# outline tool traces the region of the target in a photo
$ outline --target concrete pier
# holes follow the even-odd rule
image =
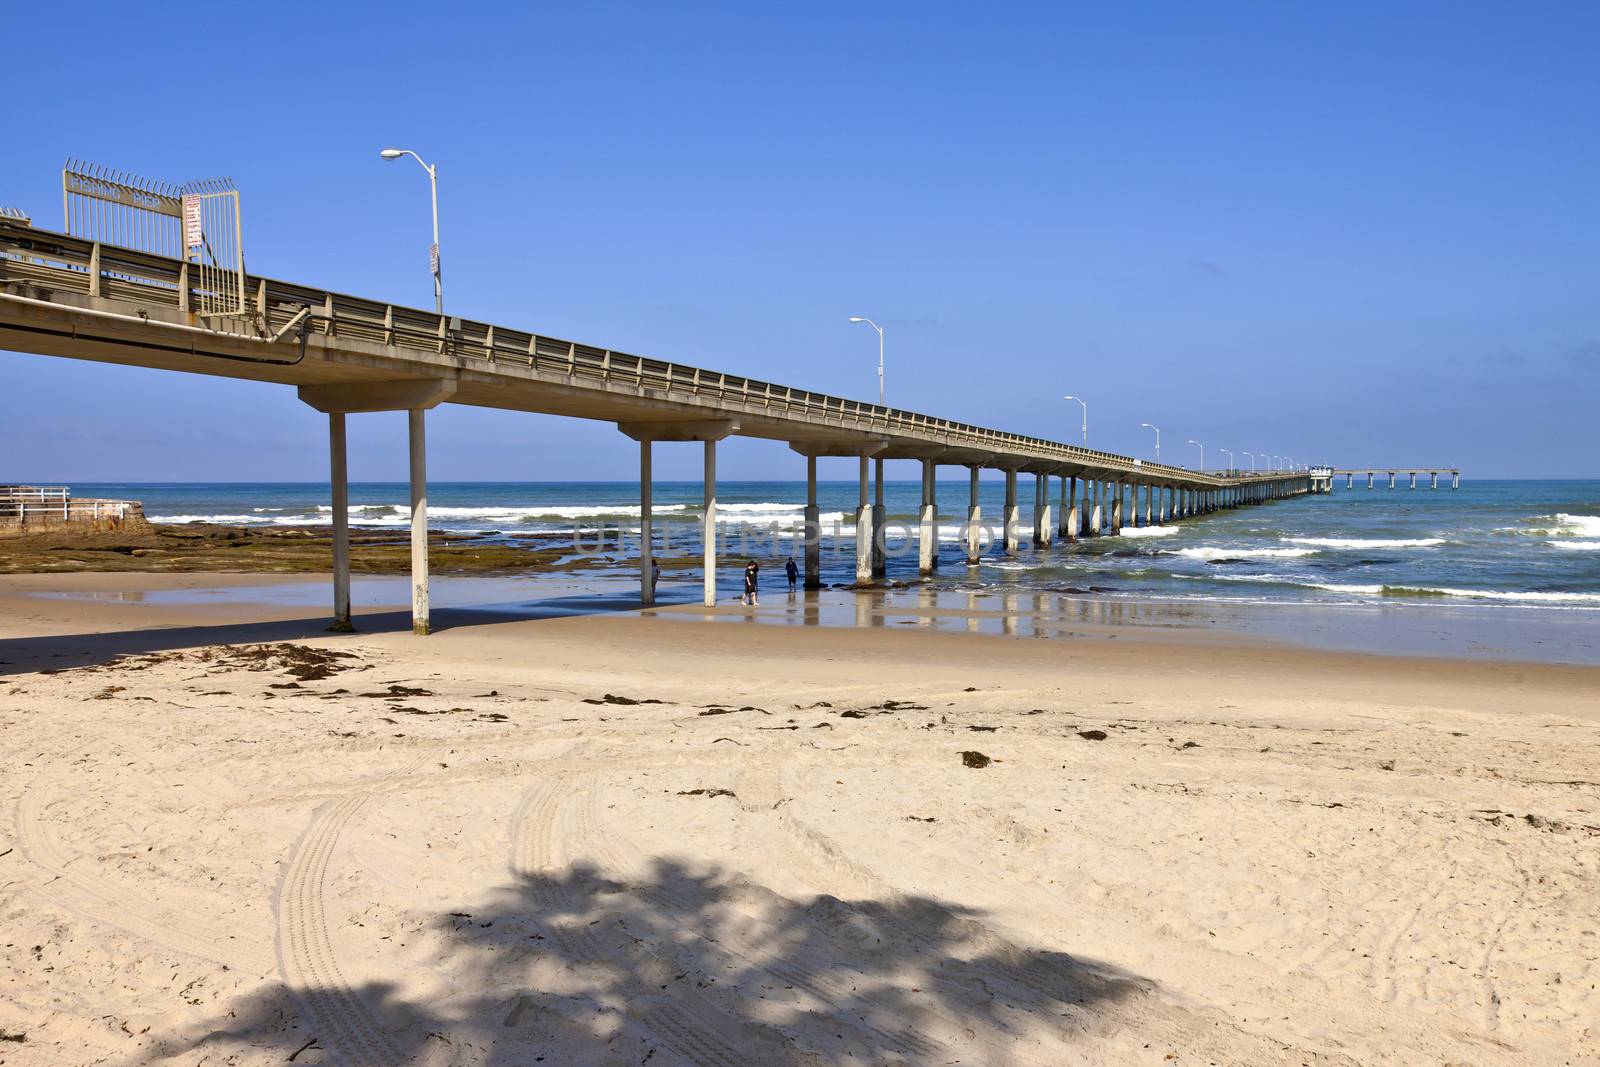
[[[345,414],[406,410],[410,446],[413,623],[418,634],[429,630],[425,411],[441,402],[613,422],[640,442],[641,531],[653,534],[653,443],[701,441],[705,465],[704,559],[706,604],[717,602],[716,442],[731,434],[785,443],[807,457],[806,578],[809,588],[821,584],[816,457],[856,457],[861,466],[857,530],[857,579],[866,583],[884,572],[884,460],[921,459],[927,492],[918,517],[919,571],[938,563],[934,471],[939,462],[968,466],[971,477],[967,557],[976,562],[981,546],[976,482],[983,467],[1005,472],[1004,548],[1019,549],[1016,475],[1024,471],[1036,476],[1035,544],[1049,545],[1056,530],[1069,539],[1140,525],[1138,487],[1145,487],[1144,522],[1190,517],[1226,507],[1305,494],[1310,478],[1303,472],[1213,474],[689,366],[454,316],[239,274],[240,292],[249,293],[249,317],[196,316],[193,309],[208,298],[183,259],[41,230],[0,217],[0,349],[298,387],[302,399],[329,416],[330,482],[334,484],[334,622],[350,620]],[[653,544],[640,552],[641,600],[649,600]],[[1061,516],[1051,516],[1049,477],[1062,477]],[[866,491],[873,457],[877,464],[876,493]]]
[[[931,459],[925,459],[921,461],[922,475],[922,490],[919,523],[919,574],[926,576],[933,574],[937,564],[938,522],[936,495],[936,463]]]

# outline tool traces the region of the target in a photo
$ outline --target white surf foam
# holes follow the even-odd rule
[[[1446,543],[1443,538],[1394,539],[1372,538],[1311,538],[1297,537],[1283,539],[1291,543],[1326,548],[1352,548],[1356,549],[1430,547]]]
[[[1562,532],[1569,532],[1585,538],[1600,538],[1600,516],[1590,516],[1560,513],[1554,516],[1562,528]]]
[[[1181,532],[1181,527],[1173,526],[1147,526],[1143,527],[1124,527],[1118,536],[1124,537],[1141,538],[1163,537],[1175,535]]]
[[[1600,537],[1592,540],[1551,540],[1548,544],[1559,549],[1574,551],[1600,551]]]
[[[1313,555],[1318,551],[1314,548],[1295,548],[1231,549],[1215,547],[1194,547],[1175,550],[1176,555],[1207,561],[1220,559],[1295,558]]]
[[[1400,584],[1372,585],[1317,584],[1310,587],[1336,592],[1384,596],[1426,596],[1503,601],[1536,604],[1600,604],[1600,594],[1557,591],[1485,590],[1448,587],[1413,586]]]

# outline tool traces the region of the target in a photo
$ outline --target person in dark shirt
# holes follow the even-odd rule
[[[756,561],[752,560],[747,563],[744,573],[744,592],[742,603],[752,606],[758,606],[757,578],[759,571],[759,566]]]
[[[797,585],[798,575],[798,568],[793,557],[789,557],[785,565],[785,570],[788,581],[789,589],[792,594],[795,590]]]

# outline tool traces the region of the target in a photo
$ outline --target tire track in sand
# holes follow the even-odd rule
[[[557,847],[558,829],[563,840],[582,841],[577,809],[588,797],[576,795],[572,783],[560,777],[542,777],[524,795],[512,818],[512,868],[538,912],[576,916],[583,912],[582,896],[571,887],[572,860],[578,858]],[[763,1046],[772,1044],[763,1032],[734,1019],[704,1001],[680,1000],[666,994],[630,999],[629,1019],[681,1058],[703,1067],[745,1067],[756,1061],[783,1063],[782,1056],[759,1055]],[[545,924],[567,960],[580,965],[612,963],[614,954],[593,934],[591,924],[573,921]],[[666,967],[670,961],[655,957]]]
[[[43,816],[52,803],[36,786],[23,792],[15,807],[16,846],[24,859],[42,873],[27,880],[30,890],[47,901],[81,917],[110,926],[161,947],[211,961],[245,973],[268,975],[276,969],[271,948],[264,937],[257,940],[195,912],[190,900],[171,905],[110,880],[94,870],[88,857],[70,857],[61,850]]]
[[[835,961],[850,958],[850,946],[831,937],[831,931],[824,931],[826,944],[813,945],[808,953],[761,960],[759,940],[730,927],[719,931],[714,943],[695,932],[704,949],[736,961],[748,972],[766,975],[779,984],[799,989],[828,1010],[863,998],[856,982],[840,971]],[[704,904],[688,895],[648,881],[643,852],[626,833],[606,824],[598,802],[599,775],[589,774],[580,779],[576,790],[579,797],[577,828],[580,839],[590,846],[597,860],[614,874],[634,878],[629,890],[665,915],[694,915]],[[901,1028],[885,1029],[858,1015],[855,1024],[838,1024],[877,1038],[881,1043],[928,1060],[949,1047],[921,1031]],[[765,889],[754,889],[742,880],[727,887],[730,894],[737,895],[745,913],[755,919],[762,903],[793,907],[794,902]],[[945,1020],[953,1027],[961,1026],[955,1019]]]
[[[368,790],[319,807],[292,852],[281,881],[276,901],[278,966],[284,982],[308,1022],[325,1044],[350,1063],[376,1067],[402,1064],[406,1058],[384,1031],[363,998],[345,981],[329,934],[324,902],[324,888],[330,863],[343,829],[371,795],[383,784],[379,781]],[[404,777],[422,765],[420,760],[382,780]]]

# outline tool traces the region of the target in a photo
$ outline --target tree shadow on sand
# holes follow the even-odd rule
[[[281,946],[288,975],[312,973],[295,987],[277,984],[246,999],[206,1031],[163,1050],[177,1056],[203,1051],[260,1060],[360,1064],[636,1064],[781,1065],[1058,1062],[1088,1035],[1137,1031],[1140,1043],[1171,1038],[1194,1050],[1192,1038],[1214,1025],[1160,1004],[1147,980],[1063,953],[1022,947],[993,933],[980,914],[917,896],[846,901],[826,895],[801,903],[724,872],[658,860],[637,877],[617,881],[583,865],[552,874],[529,874],[450,914],[417,919],[393,965],[398,970],[425,970],[441,994],[408,1001],[387,984],[346,987],[336,967],[294,958],[299,949]]]

